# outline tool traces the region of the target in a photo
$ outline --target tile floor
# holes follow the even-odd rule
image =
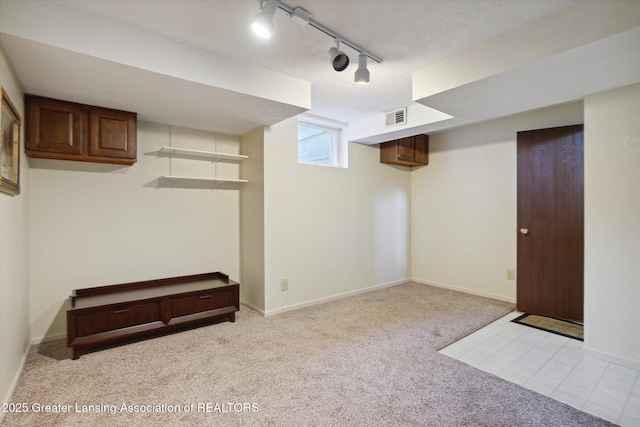
[[[611,363],[584,355],[582,351],[583,342],[510,322],[523,313],[513,312],[443,349],[441,353],[550,397],[624,427],[640,427],[640,371]]]

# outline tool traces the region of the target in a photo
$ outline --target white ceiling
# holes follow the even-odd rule
[[[371,83],[362,86],[352,82],[357,63],[357,52],[342,44],[352,63],[344,73],[334,72],[329,63],[328,49],[335,45],[332,38],[308,25],[297,25],[283,10],[276,11],[274,37],[267,41],[257,38],[248,27],[259,8],[258,0],[61,0],[33,1],[0,0],[0,42],[24,87],[25,92],[102,106],[136,111],[143,120],[239,135],[259,126],[269,125],[303,112],[354,125],[351,139],[370,144],[409,134],[439,130],[582,98],[587,94],[640,81],[640,9],[640,1],[504,0],[385,0],[286,0],[286,4],[311,11],[314,19],[384,59],[380,65],[370,60]],[[406,106],[417,112],[414,121],[401,128],[385,129],[372,126],[384,112]],[[426,106],[452,114],[453,119],[441,121]],[[549,90],[540,89],[550,80]]]

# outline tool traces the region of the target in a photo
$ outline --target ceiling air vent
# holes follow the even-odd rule
[[[386,113],[386,127],[397,125],[406,124],[406,107],[401,109]]]

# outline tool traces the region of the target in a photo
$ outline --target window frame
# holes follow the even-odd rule
[[[328,132],[335,133],[335,141],[332,145],[331,150],[331,163],[325,163],[301,160],[299,155],[300,141],[298,136],[296,146],[298,150],[297,158],[298,164],[306,165],[330,167],[335,168],[348,168],[348,146],[345,137],[346,124],[339,122],[315,116],[303,115],[298,117],[297,125],[299,131],[299,126],[302,125]]]

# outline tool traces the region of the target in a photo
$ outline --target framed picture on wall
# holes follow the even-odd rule
[[[1,86],[0,87],[1,102],[0,107],[1,136],[0,141],[0,191],[7,194],[14,195],[19,194],[20,190],[19,181],[20,173],[19,168],[20,156],[20,117],[10,99]]]

